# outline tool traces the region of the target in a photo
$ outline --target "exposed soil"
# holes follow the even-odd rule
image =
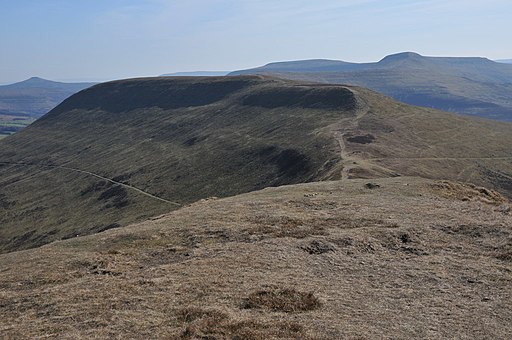
[[[363,135],[355,136],[347,138],[347,141],[352,142],[350,143],[366,144],[372,143],[375,139],[375,138],[376,137],[371,134],[365,134],[367,135]]]

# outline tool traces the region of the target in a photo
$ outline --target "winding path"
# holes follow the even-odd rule
[[[114,184],[119,185],[137,192],[148,197],[170,204],[181,207],[182,205],[178,203],[171,201],[165,199],[154,195],[144,191],[131,185],[116,181],[106,177],[87,171],[70,167],[65,166],[36,164],[24,163],[8,162],[0,161],[0,164],[14,165],[32,167],[38,167],[51,168],[62,169],[66,170],[80,173],[95,177],[109,182]]]
[[[360,102],[359,104],[361,107],[357,109],[357,111],[355,119],[349,119],[351,118],[344,119],[340,122],[340,126],[334,132],[335,137],[339,143],[342,168],[341,173],[341,180],[346,180],[350,179],[350,170],[358,165],[353,162],[365,161],[357,157],[353,157],[347,150],[347,147],[345,141],[345,135],[348,130],[357,128],[361,119],[370,111],[368,104],[364,102]],[[351,89],[345,88],[351,91]],[[344,130],[346,132],[341,132]]]

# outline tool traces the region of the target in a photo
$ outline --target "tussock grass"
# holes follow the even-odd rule
[[[440,181],[432,185],[432,189],[439,191],[444,197],[453,198],[465,201],[479,201],[485,203],[496,205],[500,205],[509,201],[497,191],[474,185],[470,183],[466,184],[449,181]]]
[[[281,312],[301,312],[314,310],[320,308],[321,304],[318,298],[311,292],[302,292],[292,288],[272,288],[274,289],[260,290],[250,294],[244,301],[241,307],[247,309],[259,308]]]
[[[245,339],[250,340],[285,339],[307,339],[310,338],[303,333],[303,328],[300,324],[293,322],[281,322],[263,323],[251,320],[239,321],[229,320],[228,318],[220,319],[209,317],[204,317],[188,325],[176,338],[179,339],[224,339],[241,340]]]

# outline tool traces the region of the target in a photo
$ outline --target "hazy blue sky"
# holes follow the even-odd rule
[[[12,82],[35,76],[59,80],[99,80],[152,75],[178,71],[205,70],[231,70],[256,66],[274,61],[315,58],[339,59],[349,61],[376,61],[388,54],[403,51],[415,51],[425,55],[460,56],[485,56],[493,59],[512,58],[512,0],[388,0],[384,1],[360,0],[335,1],[327,0],[71,0],[0,0],[0,83]]]

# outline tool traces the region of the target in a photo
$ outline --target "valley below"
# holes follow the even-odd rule
[[[0,114],[0,139],[4,138],[19,131],[32,123],[36,120],[27,116],[12,114],[4,115]]]
[[[24,128],[32,123],[38,118],[42,116],[59,104],[65,99],[73,94],[93,85],[95,83],[68,83],[56,82],[36,77],[33,77],[24,81],[12,84],[0,86],[0,139],[20,131]]]

